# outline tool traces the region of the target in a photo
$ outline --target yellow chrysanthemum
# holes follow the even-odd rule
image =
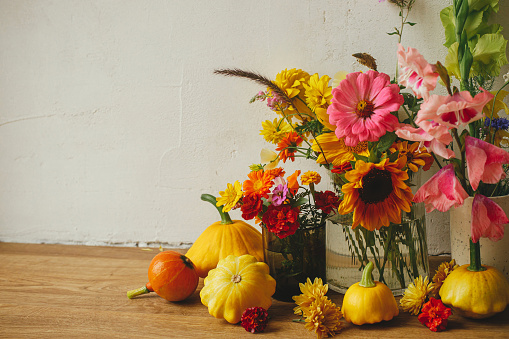
[[[292,101],[292,104],[285,107],[285,112],[279,112],[285,115],[293,115],[289,118],[293,118],[294,114],[298,114],[294,116],[301,121],[305,121],[311,119],[305,114],[311,114],[310,110],[305,103],[304,98],[305,90],[303,85],[308,82],[310,75],[306,72],[300,69],[286,69],[278,73],[274,82],[277,86],[283,90]],[[267,89],[268,93],[272,93],[270,89]]]
[[[224,205],[222,211],[225,212],[229,212],[237,203],[243,195],[241,183],[237,181],[233,185],[229,183],[227,185],[227,190],[219,192],[220,197],[216,198],[216,206]]]
[[[410,283],[408,287],[405,291],[400,303],[402,310],[410,313],[413,315],[418,315],[429,294],[432,292],[433,288],[432,283],[430,283],[427,276],[423,280],[422,276],[420,276],[414,280],[414,283]]]
[[[285,135],[293,130],[292,126],[291,126],[282,119],[275,118],[273,122],[269,120],[262,122],[262,130],[260,130],[260,135],[262,135],[266,141],[270,142],[274,144],[278,144],[285,136]]]
[[[305,314],[305,321],[306,323],[305,328],[316,333],[318,339],[326,337],[333,336],[342,329],[342,323],[339,321],[342,317],[342,313],[339,307],[338,307],[330,300],[326,297],[320,297],[311,303],[308,310]]]
[[[406,185],[405,181],[409,178],[407,172],[400,170],[406,165],[406,160],[404,156],[393,163],[386,159],[377,164],[358,160],[355,164],[355,169],[348,171],[344,177],[350,182],[344,185],[340,188],[344,194],[343,199],[338,209],[339,213],[344,215],[353,212],[353,218],[352,229],[360,225],[368,230],[380,229],[383,226],[389,226],[391,222],[398,224],[401,223],[401,211],[410,212],[413,195],[411,189]]]
[[[294,313],[299,315],[307,312],[312,302],[313,302],[318,298],[325,296],[328,290],[328,284],[323,285],[323,282],[321,278],[315,278],[313,284],[308,277],[306,283],[299,283],[300,291],[301,289],[302,294],[297,296],[293,296],[292,298],[298,306],[294,308]]]
[[[322,164],[331,163],[335,166],[340,166],[346,162],[355,160],[353,153],[364,156],[369,156],[368,146],[368,142],[360,142],[357,146],[353,147],[346,146],[343,139],[338,139],[334,133],[325,133],[318,136],[313,141],[312,148],[318,155],[316,162]]]
[[[414,142],[409,145],[408,141],[400,141],[393,144],[389,150],[392,153],[398,152],[398,158],[405,157],[407,158],[407,165],[409,169],[413,172],[417,172],[420,167],[425,167],[425,165],[434,162],[431,154],[427,152],[425,147],[419,148],[419,142]]]
[[[443,283],[443,282],[451,272],[455,269],[459,267],[456,263],[454,259],[449,262],[444,262],[440,264],[432,280],[433,282],[433,291],[431,292],[433,296],[438,297],[440,289]]]
[[[332,97],[332,88],[328,85],[330,81],[330,77],[326,75],[322,75],[321,79],[317,73],[309,78],[308,84],[303,84],[305,91],[305,98],[307,105],[310,109],[314,111],[318,108],[327,108],[330,104]]]
[[[306,171],[301,177],[301,181],[303,185],[308,185],[312,183],[315,184],[319,184],[321,180],[321,175],[314,171]]]

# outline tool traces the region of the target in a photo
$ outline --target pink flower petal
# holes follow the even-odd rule
[[[497,241],[503,238],[504,234],[504,225],[509,223],[509,220],[501,207],[490,199],[480,194],[476,194],[472,204],[472,220],[471,227],[472,241],[476,244],[481,237],[486,237],[493,241]]]
[[[502,149],[487,142],[468,136],[465,139],[465,147],[468,175],[470,184],[474,190],[477,190],[480,181],[491,184],[495,184],[506,176],[501,165],[509,163],[509,153]]]
[[[434,175],[423,185],[419,189],[414,196],[413,202],[424,202],[428,213],[436,209],[442,212],[449,210],[453,205],[456,206],[462,205],[464,200],[468,197],[468,195],[461,185],[458,179],[456,178],[453,165],[449,164],[443,168]]]

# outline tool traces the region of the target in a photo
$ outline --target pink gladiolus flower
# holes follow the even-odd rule
[[[451,96],[446,96],[432,95],[423,103],[415,121],[418,124],[425,120],[432,120],[440,124],[447,126],[451,128],[455,128],[483,118],[482,110],[485,104],[492,99],[494,95],[484,90],[473,98],[468,91],[457,92]]]
[[[509,223],[509,220],[501,207],[490,199],[480,194],[476,194],[472,204],[472,219],[471,227],[472,241],[476,244],[481,237],[486,237],[493,241],[497,241],[503,238],[504,234],[504,225]]]
[[[332,92],[333,97],[327,111],[330,123],[337,126],[335,133],[339,139],[343,138],[346,145],[352,147],[363,141],[376,141],[387,132],[392,132],[398,124],[398,118],[390,113],[393,111],[397,111],[403,102],[403,96],[399,94],[399,85],[390,83],[390,77],[386,74],[370,70],[365,73],[357,72],[348,74]]]
[[[402,44],[398,44],[398,64],[401,69],[400,74],[398,79],[399,83],[407,88],[411,88],[417,98],[424,98],[426,101],[429,97],[429,91],[435,90],[437,79],[440,75],[434,71],[436,71],[436,66],[429,64],[417,50],[409,47],[406,53]]]
[[[454,169],[452,163],[444,167],[429,179],[416,193],[413,200],[415,202],[424,202],[428,213],[436,209],[442,212],[449,210],[453,205],[456,206],[462,205],[464,201],[468,196],[467,192],[464,189],[455,175]]]
[[[449,132],[449,130],[446,126],[440,125],[431,121],[423,121],[421,124],[422,128],[415,128],[407,124],[400,124],[395,133],[401,138],[411,141],[418,141],[430,152],[432,152],[444,158],[449,159],[455,157],[455,155],[453,151],[445,147],[452,142],[452,137]]]
[[[476,191],[481,180],[485,183],[494,184],[505,177],[505,173],[501,165],[509,163],[509,153],[502,149],[487,142],[468,136],[465,139],[465,147],[468,175],[471,187]]]

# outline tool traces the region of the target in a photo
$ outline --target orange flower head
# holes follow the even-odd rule
[[[285,175],[285,172],[283,168],[279,167],[272,169],[264,171],[271,176],[273,177],[271,178],[281,177]]]
[[[288,189],[293,195],[299,189],[298,176],[299,176],[301,172],[300,170],[296,170],[294,173],[287,178],[288,182]]]
[[[286,134],[286,135],[278,144],[276,151],[279,151],[279,157],[284,163],[288,159],[294,162],[295,158],[295,154],[297,151],[297,147],[300,146],[303,141],[303,139],[299,136],[297,132],[291,132]]]
[[[244,194],[245,196],[253,194],[259,195],[257,196],[261,197],[265,197],[267,198],[270,191],[271,186],[273,185],[273,180],[272,182],[273,177],[268,173],[261,170],[258,171],[253,171],[248,174],[249,179],[244,181],[243,186]]]

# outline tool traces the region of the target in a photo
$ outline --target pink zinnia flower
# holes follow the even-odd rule
[[[437,123],[447,126],[451,128],[455,128],[483,118],[482,110],[485,104],[493,98],[494,95],[484,90],[473,98],[468,91],[457,92],[451,96],[446,96],[432,95],[423,103],[415,121],[418,124],[425,120],[432,120]]]
[[[354,147],[361,141],[376,141],[387,132],[392,132],[398,124],[398,118],[390,113],[393,111],[397,111],[403,102],[403,96],[399,94],[399,85],[390,83],[390,77],[386,74],[370,70],[365,73],[357,72],[348,74],[344,80],[337,87],[332,90],[333,97],[327,111],[330,123],[336,125],[335,134],[339,139],[344,138],[345,145]]]
[[[415,202],[424,202],[428,213],[436,209],[442,212],[449,210],[453,205],[456,206],[462,205],[464,201],[468,196],[467,192],[464,189],[455,175],[453,164],[450,164],[444,167],[429,179],[416,193],[413,200]]]
[[[429,97],[429,92],[435,89],[438,76],[440,75],[436,71],[436,66],[429,64],[420,53],[416,49],[409,47],[406,53],[402,44],[398,44],[398,62],[400,69],[400,74],[398,79],[399,83],[407,88],[411,88],[417,98],[424,98],[426,101]]]
[[[476,194],[473,201],[472,206],[471,228],[472,240],[476,244],[481,237],[486,237],[493,241],[497,241],[503,238],[504,234],[504,225],[509,223],[509,220],[501,207],[490,199],[480,194]]]
[[[288,193],[288,189],[287,185],[284,185],[280,184],[272,191],[271,200],[273,205],[278,206],[282,204],[286,199]]]
[[[505,177],[505,173],[501,164],[505,164],[509,163],[509,153],[502,149],[487,142],[468,136],[465,139],[465,147],[468,175],[471,187],[476,191],[481,180],[485,183],[494,184]]]
[[[411,141],[418,141],[430,152],[432,152],[444,158],[449,159],[455,157],[455,155],[453,151],[445,147],[452,142],[452,137],[449,132],[449,128],[446,126],[438,124],[434,122],[425,120],[421,122],[421,128],[415,128],[407,124],[400,124],[395,133],[401,138]]]

